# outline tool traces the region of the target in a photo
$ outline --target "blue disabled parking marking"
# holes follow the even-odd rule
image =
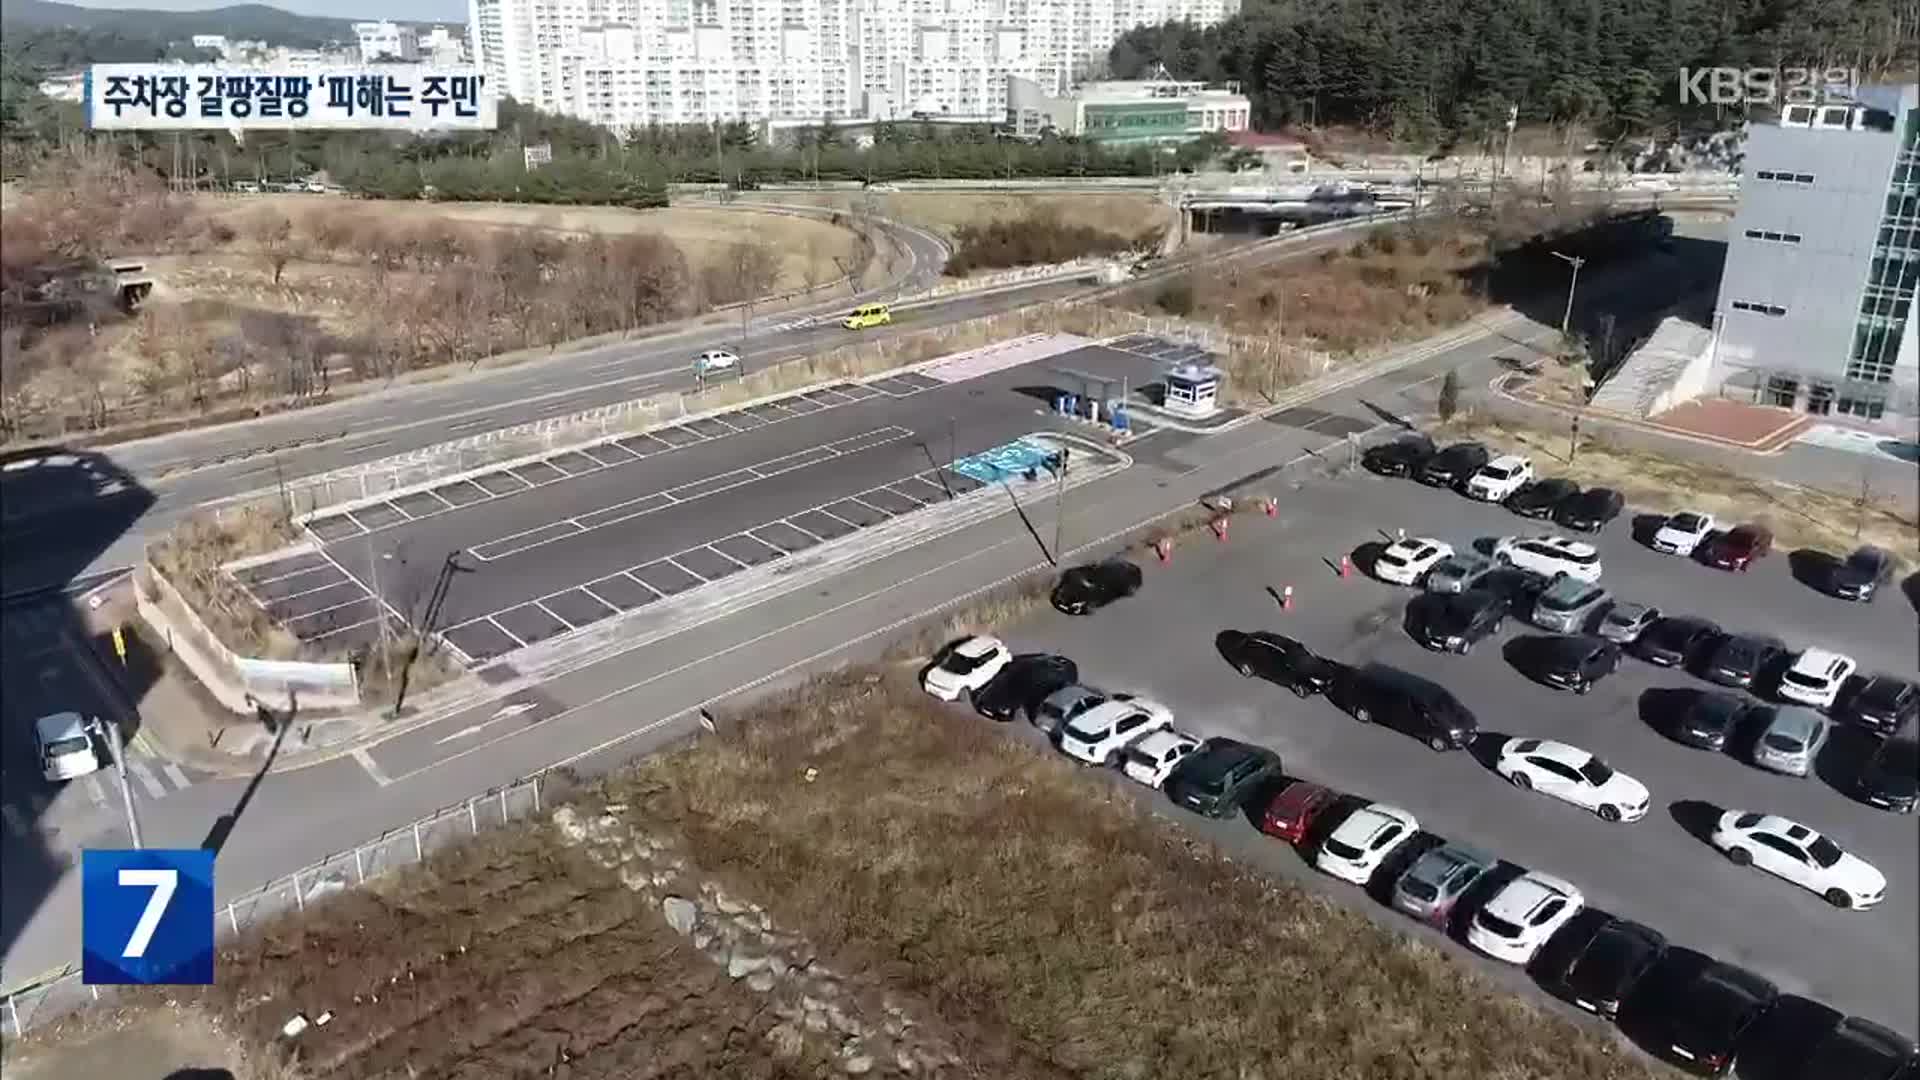
[[[1030,469],[1043,469],[1053,452],[1040,444],[1024,439],[963,458],[954,464],[953,471],[984,484],[998,483],[1003,479],[1020,476]]]

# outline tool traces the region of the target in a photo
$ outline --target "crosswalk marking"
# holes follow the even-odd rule
[[[172,781],[177,788],[183,789],[190,786],[191,781],[178,766],[171,762],[164,762],[161,767],[168,779]]]
[[[104,807],[106,803],[106,794],[102,786],[98,775],[90,775],[85,778],[85,782],[83,786],[92,802],[97,807]]]
[[[140,782],[150,796],[157,799],[163,797],[166,793],[166,789],[141,762],[135,759],[129,758],[125,760],[127,768]]]
[[[17,808],[10,804],[2,804],[0,808],[0,818],[4,818],[5,825],[9,832],[19,837],[26,837],[29,831]]]

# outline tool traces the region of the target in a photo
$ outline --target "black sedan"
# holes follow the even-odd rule
[[[1524,647],[1516,656],[1516,661],[1526,674],[1547,685],[1581,694],[1587,694],[1598,681],[1616,669],[1620,656],[1619,645],[1605,639],[1586,635],[1559,635],[1551,637],[1529,639],[1523,643]]]
[[[1897,1080],[1914,1075],[1915,1063],[1920,1060],[1920,1048],[1910,1039],[1882,1026],[1857,1017],[1848,1017],[1829,1031],[1797,1063],[1799,1068],[1790,1075],[1795,1080]]]
[[[1725,637],[1704,661],[1701,673],[1705,678],[1723,685],[1750,688],[1764,675],[1771,672],[1789,651],[1784,641],[1764,635],[1739,634]]]
[[[1551,579],[1535,571],[1513,566],[1499,566],[1480,579],[1474,587],[1499,594],[1507,600],[1510,613],[1516,617],[1524,617],[1537,599],[1552,583]]]
[[[1505,506],[1515,514],[1532,519],[1550,519],[1561,505],[1580,494],[1581,489],[1576,482],[1562,478],[1547,478],[1526,486],[1505,500]]]
[[[1746,1032],[1767,1013],[1779,996],[1773,983],[1755,974],[1725,962],[1716,962],[1698,973],[1685,986],[1678,989],[1664,1011],[1664,1047],[1694,1071],[1717,1077],[1726,1075],[1734,1067],[1737,1048]]]
[[[1717,624],[1705,619],[1689,616],[1662,617],[1635,642],[1635,650],[1641,658],[1661,667],[1683,667],[1696,660],[1708,649],[1717,644],[1723,633]]]
[[[1024,712],[1030,716],[1049,695],[1078,682],[1077,664],[1067,657],[1050,654],[1031,653],[1014,655],[997,676],[973,695],[974,707],[983,715],[999,721],[1009,721]]]
[[[1896,735],[1920,713],[1920,690],[1913,682],[1882,674],[1875,674],[1860,681],[1846,698],[1843,713],[1856,724],[1882,735]]]
[[[1824,576],[1825,591],[1840,598],[1861,602],[1872,602],[1879,588],[1891,580],[1896,562],[1892,554],[1884,549],[1868,545],[1858,548],[1843,561],[1830,565]]]
[[[1678,741],[1702,749],[1723,750],[1738,732],[1749,725],[1757,710],[1763,710],[1765,706],[1735,694],[1720,692],[1703,692],[1694,697],[1680,713],[1666,721],[1669,734]]]
[[[1913,813],[1920,796],[1920,743],[1909,737],[1884,740],[1863,766],[1856,780],[1858,794],[1862,800],[1874,806],[1897,813]]]
[[[1599,928],[1571,960],[1560,977],[1560,987],[1566,997],[1580,1007],[1609,1018],[1617,1017],[1622,1003],[1651,968],[1665,956],[1668,946],[1665,936],[1650,927],[1629,920],[1612,918]]]
[[[1482,443],[1468,441],[1453,444],[1440,451],[1422,465],[1416,476],[1421,484],[1438,487],[1458,487],[1491,460],[1491,453]]]
[[[1389,442],[1371,447],[1362,454],[1362,465],[1368,470],[1383,476],[1412,476],[1435,454],[1435,447],[1430,438],[1417,433],[1407,433]]]
[[[1555,520],[1565,527],[1584,532],[1598,532],[1624,510],[1624,496],[1616,490],[1602,487],[1585,490],[1561,504],[1555,512]]]
[[[1432,650],[1466,654],[1479,641],[1501,630],[1510,608],[1509,601],[1500,593],[1477,587],[1458,594],[1424,593],[1410,601],[1406,627],[1417,642]]]
[[[1071,616],[1088,614],[1120,599],[1133,595],[1140,589],[1143,579],[1141,568],[1131,562],[1121,559],[1111,559],[1102,562],[1073,567],[1062,574],[1052,593],[1051,602],[1056,609]]]
[[[1335,666],[1296,640],[1274,633],[1262,631],[1253,632],[1225,631],[1218,636],[1216,645],[1223,657],[1245,677],[1258,676],[1292,691],[1302,698],[1325,692],[1334,677]]]

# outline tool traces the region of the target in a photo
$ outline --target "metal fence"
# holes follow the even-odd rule
[[[420,861],[451,843],[541,811],[543,772],[481,794],[383,834],[348,851],[337,853],[237,898],[215,912],[216,941],[230,939],[252,925],[292,911],[304,911],[306,905]],[[103,999],[102,988],[83,985],[78,967],[70,966],[59,973],[8,993],[0,1010],[0,1035],[17,1038],[34,1026],[44,1024]]]

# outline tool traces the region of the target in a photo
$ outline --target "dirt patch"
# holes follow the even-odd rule
[[[829,192],[781,192],[777,202],[825,206],[848,211],[869,211],[885,218],[919,226],[953,241],[963,227],[982,228],[998,222],[1016,221],[1034,214],[1048,214],[1065,226],[1140,232],[1177,226],[1177,213],[1157,194],[1141,192],[1052,194],[1032,193],[899,192],[895,193]]]
[[[182,1075],[206,1080],[294,1080],[291,1071],[261,1059],[225,1030],[213,1015],[197,1007],[172,1007],[156,1003],[128,1009],[108,1009],[87,1013],[30,1035],[6,1048],[7,1080],[169,1080]]]
[[[1439,428],[1447,438],[1480,439],[1492,446],[1524,447],[1534,453],[1543,469],[1568,476],[1587,487],[1602,486],[1620,490],[1631,510],[1664,514],[1690,508],[1707,512],[1728,523],[1759,522],[1774,531],[1776,547],[1783,551],[1806,547],[1842,554],[1863,543],[1877,544],[1896,554],[1904,573],[1920,565],[1920,520],[1870,488],[1822,490],[1745,476],[1725,469],[1621,446],[1604,434],[1583,434],[1569,466],[1569,433],[1557,432],[1465,414]]]

